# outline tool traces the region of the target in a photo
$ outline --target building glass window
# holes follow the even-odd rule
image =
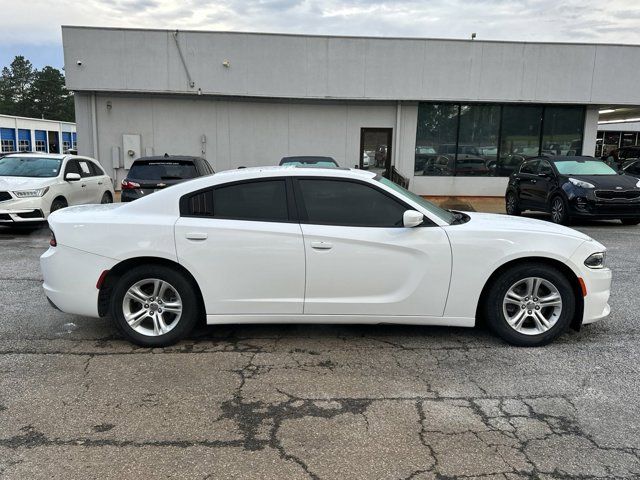
[[[496,166],[498,149],[498,140],[500,124],[500,105],[460,105],[460,115],[457,154],[455,162],[455,174],[459,176],[484,176],[493,174]]]
[[[18,147],[19,151],[23,152],[27,152],[30,151],[30,144],[29,140],[19,140],[18,145]]]
[[[414,171],[419,175],[453,175],[453,159],[455,155],[457,138],[459,105],[450,104],[438,104],[420,103],[418,110],[418,116]]]
[[[561,106],[498,104],[470,104],[466,105],[419,103],[414,171],[416,175],[509,176],[525,159],[543,154],[552,155],[581,155],[584,121],[584,106]]]
[[[622,138],[621,145],[622,147],[627,146],[632,146],[636,144],[636,133],[634,132],[622,132]]]
[[[4,140],[4,138],[1,142],[2,152],[8,152],[15,151],[14,141],[12,140]]]
[[[63,141],[62,143],[63,149],[63,153],[67,154],[68,152],[69,154],[70,144],[68,141]]]
[[[39,152],[45,152],[47,151],[46,146],[46,142],[43,140],[36,140],[35,143],[35,150]]]
[[[620,132],[605,131],[607,132],[604,132],[602,152],[602,157],[607,156],[615,149],[619,148],[620,138]]]
[[[603,140],[604,131],[598,131],[596,141],[595,156],[598,157],[602,156]]]
[[[544,111],[543,123],[542,154],[555,155],[582,155],[582,145],[584,118],[584,109],[581,107],[546,107]]]

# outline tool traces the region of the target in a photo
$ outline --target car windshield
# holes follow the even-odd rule
[[[198,175],[195,165],[191,162],[169,161],[149,161],[145,162],[134,162],[128,174],[128,178],[143,180],[173,180],[188,179],[197,177]]]
[[[320,161],[311,163],[311,162],[288,161],[281,164],[288,166],[294,166],[317,167],[325,167],[334,168],[337,166],[335,163],[328,161]]]
[[[327,167],[338,167],[337,163],[332,158],[322,157],[292,157],[286,158],[286,157],[281,160],[280,165],[295,166],[300,166]]]
[[[559,173],[565,175],[617,175],[617,172],[603,162],[598,160],[562,160],[554,162]]]
[[[428,201],[422,197],[411,192],[391,181],[383,177],[379,176],[374,179],[392,189],[401,195],[412,201],[449,224],[453,223],[456,219],[456,216],[450,211],[443,209]]]
[[[40,157],[16,157],[8,156],[0,159],[0,176],[29,177],[42,178],[55,177],[59,174],[62,161],[60,159]]]

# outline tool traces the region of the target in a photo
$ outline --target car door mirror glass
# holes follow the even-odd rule
[[[68,181],[72,182],[81,180],[81,175],[77,173],[67,173],[65,176],[65,180]]]
[[[424,222],[424,215],[416,210],[406,210],[403,215],[403,223],[404,227],[409,227],[409,228],[418,226]]]

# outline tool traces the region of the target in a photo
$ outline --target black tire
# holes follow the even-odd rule
[[[638,225],[640,222],[640,218],[624,218],[626,219],[621,219],[622,224],[631,226]]]
[[[576,298],[574,290],[566,276],[556,268],[544,264],[534,263],[522,263],[502,272],[492,283],[489,287],[487,295],[483,299],[483,312],[487,323],[491,330],[508,343],[518,346],[531,347],[546,345],[563,333],[570,325],[576,310]],[[515,285],[526,278],[539,278],[545,280],[557,289],[562,301],[561,309],[554,324],[545,332],[537,334],[528,334],[518,331],[508,323],[505,314],[505,308],[515,308],[516,312],[518,307],[502,307],[508,291]],[[526,319],[522,325],[523,327],[534,326],[533,318],[525,314]],[[543,307],[541,313],[547,308],[553,307]]]
[[[113,199],[110,192],[105,192],[102,197],[101,200],[101,204],[106,204],[113,203]]]
[[[519,204],[518,198],[514,192],[511,191],[506,194],[505,201],[505,207],[507,215],[512,215],[517,216],[521,215],[522,211]]]
[[[63,198],[59,197],[53,200],[50,210],[50,214],[57,210],[64,208],[66,208],[68,205],[67,201]]]
[[[568,207],[567,203],[561,195],[556,195],[550,199],[549,210],[551,214],[551,218],[552,222],[557,224],[564,225],[570,225],[571,219],[568,211]]]
[[[118,280],[113,290],[110,305],[110,313],[120,331],[130,340],[137,345],[145,347],[162,347],[174,344],[189,334],[197,322],[200,313],[199,302],[195,286],[182,272],[166,266],[153,264],[136,267],[122,275]],[[175,325],[166,333],[153,336],[144,334],[137,331],[126,321],[123,304],[127,291],[137,283],[147,279],[158,279],[168,283],[179,295],[182,305],[182,312]],[[145,317],[141,326],[155,324],[150,317]],[[151,306],[151,302],[147,305]]]

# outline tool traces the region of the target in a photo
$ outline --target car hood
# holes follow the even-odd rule
[[[45,178],[27,177],[0,176],[0,191],[11,191],[35,189],[46,187],[57,183],[57,177],[47,177]]]
[[[564,175],[568,178],[572,178],[593,184],[597,189],[614,190],[621,190],[635,189],[638,182],[637,178],[627,175]]]
[[[470,217],[470,221],[466,223],[470,227],[487,231],[516,231],[525,233],[529,232],[544,233],[571,237],[582,240],[592,240],[590,237],[574,229],[559,225],[546,221],[522,217],[511,216],[500,214],[495,214],[471,212],[464,212]]]

